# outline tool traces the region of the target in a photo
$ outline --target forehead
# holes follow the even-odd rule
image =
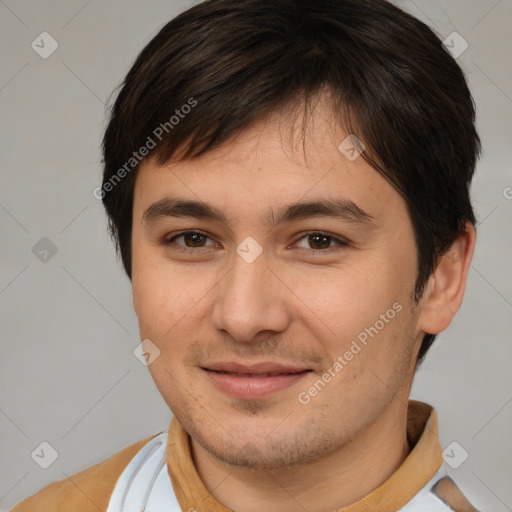
[[[301,121],[290,122],[290,118],[274,116],[254,124],[224,144],[192,159],[174,160],[160,166],[153,157],[141,162],[135,185],[134,204],[135,217],[141,218],[144,214],[149,218],[170,208],[168,199],[172,197],[196,202],[191,206],[200,217],[209,207],[209,216],[221,222],[229,222],[229,217],[252,215],[259,223],[271,224],[290,215],[290,206],[309,202],[310,216],[321,214],[320,199],[333,210],[344,211],[347,216],[364,224],[364,220],[378,219],[383,213],[408,215],[405,203],[397,191],[358,153],[361,149],[353,135],[342,131],[330,118],[324,108],[310,115],[303,131]],[[308,213],[304,207],[301,213]]]

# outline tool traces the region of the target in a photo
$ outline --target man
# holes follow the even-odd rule
[[[174,415],[169,430],[138,442],[70,478],[53,483],[17,505],[13,511],[260,511],[472,511],[476,510],[446,474],[438,437],[436,412],[427,404],[408,400],[415,370],[439,332],[447,328],[461,303],[475,243],[475,220],[468,193],[480,148],[473,102],[461,69],[427,26],[383,0],[211,0],[198,4],[168,23],[138,56],[117,97],[103,143],[105,169],[102,187],[95,192],[107,209],[112,234],[131,282],[144,352],[152,378]]]

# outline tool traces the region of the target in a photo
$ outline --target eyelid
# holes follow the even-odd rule
[[[212,239],[208,234],[199,230],[185,230],[175,234],[170,238],[165,237],[162,241],[164,246],[170,245],[176,239],[184,235],[189,234],[198,234],[202,235],[207,238]],[[184,250],[191,250],[197,253],[197,249],[204,249],[204,247],[200,247],[196,248],[196,249],[184,246],[179,246]]]
[[[330,239],[335,242],[335,245],[326,249],[302,249],[308,251],[315,253],[325,253],[330,251],[335,250],[340,247],[345,247],[349,245],[349,241],[343,237],[335,235],[330,234],[330,233],[317,230],[314,230],[303,233],[293,244],[295,244],[304,238],[313,235],[323,236]]]
[[[305,238],[312,235],[324,236],[332,240],[335,244],[334,246],[323,249],[313,249],[301,248],[305,251],[311,253],[328,253],[341,247],[346,247],[350,245],[349,241],[343,237],[333,235],[329,233],[317,230],[313,230],[302,233],[293,243],[293,245]],[[175,234],[170,238],[165,238],[161,241],[164,246],[168,246],[178,238],[187,234],[199,234],[204,236],[207,238],[212,239],[208,234],[199,230],[185,230]],[[190,252],[197,252],[201,249],[205,249],[208,247],[200,247],[194,248],[183,246],[179,246],[181,251]]]

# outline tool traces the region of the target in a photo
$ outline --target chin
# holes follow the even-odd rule
[[[256,419],[247,421],[233,422],[229,425],[225,424],[226,429],[211,431],[204,430],[196,426],[205,424],[193,422],[193,427],[189,432],[194,440],[213,457],[223,463],[233,467],[251,470],[279,470],[307,465],[325,456],[338,447],[338,439],[330,433],[313,432],[311,427],[296,425],[295,431],[289,431],[279,436],[278,429],[283,417],[278,418]]]
[[[330,450],[328,444],[316,447],[309,447],[307,451],[298,447],[298,445],[294,443],[290,446],[280,443],[267,443],[266,446],[259,446],[252,442],[248,442],[238,449],[227,446],[215,453],[208,448],[212,447],[205,447],[213,456],[222,462],[233,467],[254,470],[280,470],[303,466],[311,463],[328,454]]]

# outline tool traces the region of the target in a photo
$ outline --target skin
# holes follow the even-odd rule
[[[417,256],[413,230],[404,198],[361,157],[351,163],[337,148],[347,135],[330,119],[328,106],[321,101],[308,121],[303,148],[300,136],[300,119],[276,114],[247,128],[241,135],[193,160],[174,160],[160,167],[152,157],[142,162],[135,184],[132,239],[133,304],[139,321],[141,339],[149,339],[160,349],[160,355],[149,367],[153,380],[170,408],[190,436],[195,466],[206,487],[222,504],[238,512],[269,510],[287,512],[303,507],[312,512],[326,512],[352,504],[374,490],[398,468],[410,451],[406,437],[407,403],[423,333],[438,333],[446,328],[460,305],[476,236],[471,224],[442,258],[418,306],[412,300],[417,273]],[[294,363],[312,370],[296,384],[260,400],[237,399],[219,390],[200,367],[215,361]],[[314,217],[272,227],[265,223],[269,208],[321,197],[350,199],[372,217],[372,229],[334,218]],[[207,201],[224,212],[231,226],[213,220],[167,217],[149,223],[142,219],[146,208],[168,195]],[[374,324],[396,302],[403,307],[308,404],[299,403],[298,394],[308,390],[349,349],[358,334]],[[259,243],[263,252],[250,264],[236,253],[236,249],[249,235]],[[180,237],[168,246],[162,243],[185,230],[197,230],[207,236],[197,238]],[[305,233],[320,230],[335,239],[311,240]],[[336,238],[347,240],[347,246],[336,246]]]

